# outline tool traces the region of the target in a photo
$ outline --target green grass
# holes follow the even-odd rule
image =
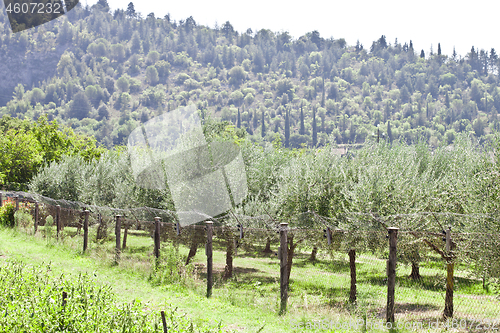
[[[356,306],[348,303],[350,281],[347,255],[337,254],[333,260],[320,252],[317,262],[308,261],[308,253],[297,253],[292,267],[288,312],[279,317],[279,259],[275,256],[239,250],[234,260],[234,277],[225,282],[222,278],[225,261],[225,252],[220,249],[214,250],[214,287],[212,299],[206,299],[205,253],[202,246],[189,266],[184,268],[183,261],[189,250],[180,244],[177,255],[173,246],[162,243],[162,261],[159,271],[155,273],[153,263],[153,240],[137,230],[128,235],[127,248],[123,250],[119,264],[114,264],[114,239],[99,245],[91,242],[88,253],[81,255],[82,236],[68,237],[76,232],[66,227],[64,240],[47,242],[39,233],[33,237],[8,229],[0,230],[0,256],[20,260],[28,264],[37,265],[42,262],[50,262],[54,273],[76,276],[80,274],[94,274],[97,281],[110,284],[116,296],[116,301],[129,304],[139,299],[148,309],[157,313],[167,304],[177,307],[180,314],[184,314],[198,326],[209,325],[213,328],[221,322],[223,331],[248,332],[287,332],[299,332],[303,329],[293,329],[291,321],[300,320],[304,323],[325,320],[337,322],[363,319],[379,321],[385,319],[385,308],[387,287],[385,280],[385,260],[377,259],[373,254],[363,253],[357,257],[358,299]],[[409,280],[410,267],[399,264],[397,269],[396,304],[396,321],[428,321],[440,318],[444,307],[444,285],[445,271],[442,264],[425,262],[421,267],[422,280],[416,281]],[[457,319],[491,319],[500,316],[500,303],[490,291],[483,290],[481,281],[471,279],[463,268],[456,269],[455,313]],[[181,267],[180,274],[170,273],[173,268]],[[330,330],[311,329],[311,331],[326,332]]]
[[[0,262],[0,328],[0,332],[145,332],[163,332],[160,316],[149,310],[137,299],[130,303],[120,304],[116,302],[116,297],[109,285],[101,283],[91,274],[68,275],[56,274],[51,270],[52,265],[43,263],[37,266],[27,265],[17,261],[7,260]],[[166,317],[170,328],[170,332],[219,332],[218,328],[198,327],[188,320],[178,315],[175,308],[165,306]]]

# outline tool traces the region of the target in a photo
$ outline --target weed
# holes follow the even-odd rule
[[[0,226],[13,227],[14,227],[15,223],[14,215],[15,213],[15,206],[13,202],[4,202],[3,206],[0,207]]]

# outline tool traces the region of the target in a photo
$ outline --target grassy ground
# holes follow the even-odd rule
[[[308,331],[306,324],[317,328],[309,330],[319,332],[336,331],[318,328],[321,321],[339,325],[364,319],[374,327],[385,319],[386,285],[385,280],[385,261],[368,254],[362,254],[357,258],[358,302],[355,307],[347,302],[350,283],[348,257],[338,253],[334,260],[320,254],[316,262],[309,262],[307,253],[297,253],[291,275],[288,312],[279,317],[279,261],[275,255],[262,255],[257,252],[239,252],[234,261],[234,277],[226,282],[221,279],[225,263],[225,252],[215,249],[214,254],[215,283],[212,299],[206,299],[205,251],[201,248],[192,261],[196,269],[190,275],[172,284],[156,286],[148,280],[152,272],[152,239],[135,233],[128,234],[127,248],[123,251],[119,265],[114,264],[114,240],[100,245],[91,243],[88,253],[81,255],[82,236],[71,237],[66,236],[63,241],[48,241],[39,235],[31,236],[9,230],[0,230],[0,256],[18,259],[31,264],[51,262],[53,271],[64,273],[94,272],[99,280],[110,284],[121,302],[133,302],[136,298],[146,303],[148,308],[159,312],[165,304],[171,304],[198,324],[222,322],[225,331],[248,332],[291,332]],[[407,322],[414,321],[421,322],[426,332],[430,322],[440,318],[444,305],[444,270],[441,263],[432,261],[422,266],[421,272],[424,277],[420,282],[414,282],[405,277],[411,272],[408,266],[398,265],[396,293],[396,321]],[[480,281],[469,279],[465,271],[457,269],[455,276],[460,287],[455,293],[455,311],[457,320],[466,319],[492,319],[500,317],[500,303],[491,293],[482,290]],[[188,249],[181,245],[179,249],[180,255],[187,256]],[[65,233],[74,234],[74,230],[66,228]],[[302,321],[302,328],[293,329]],[[367,331],[378,331],[367,326]],[[413,330],[400,329],[401,332]]]

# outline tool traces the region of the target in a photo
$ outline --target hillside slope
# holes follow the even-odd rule
[[[467,132],[488,141],[491,132],[500,129],[497,113],[500,108],[499,63],[495,50],[474,50],[462,57],[455,54],[450,57],[438,53],[430,54],[416,50],[411,41],[390,43],[383,35],[368,48],[362,45],[348,46],[344,39],[322,38],[316,30],[295,40],[286,32],[274,33],[268,30],[237,32],[228,21],[218,29],[198,25],[192,17],[176,22],[167,17],[157,18],[151,13],[145,18],[139,18],[131,11],[117,10],[111,14],[96,4],[91,8],[78,6],[65,17],[31,30],[12,35],[6,16],[0,15],[0,54],[1,60],[0,113],[36,119],[42,114],[72,127],[78,132],[95,136],[99,142],[109,147],[124,143],[129,133],[138,125],[162,113],[190,103],[196,104],[203,118],[209,116],[233,122],[237,127],[245,127],[254,141],[273,140],[278,132],[285,146],[293,147],[322,145],[329,141],[339,143],[361,143],[377,136],[377,132],[391,140],[401,139],[411,143],[423,139],[433,146],[443,143],[452,143],[457,133]]]

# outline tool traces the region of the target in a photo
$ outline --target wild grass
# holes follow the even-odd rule
[[[366,251],[359,253],[357,259],[357,304],[348,303],[350,281],[348,256],[343,253],[336,253],[333,257],[320,251],[315,262],[309,260],[309,249],[303,248],[295,256],[291,276],[288,310],[284,316],[279,316],[279,259],[273,254],[263,256],[258,245],[251,253],[240,249],[234,260],[234,276],[226,281],[222,277],[226,258],[224,249],[216,247],[214,251],[214,287],[212,299],[206,299],[206,271],[204,251],[200,249],[190,265],[185,266],[185,258],[189,249],[182,245],[176,247],[168,242],[163,242],[159,262],[153,258],[153,242],[147,233],[134,232],[129,234],[126,248],[122,251],[119,265],[114,264],[114,241],[109,240],[99,244],[92,242],[86,254],[81,254],[82,238],[73,228],[65,228],[60,238],[49,243],[42,237],[43,229],[35,237],[9,230],[0,233],[0,256],[6,250],[24,253],[18,245],[21,237],[30,246],[29,254],[20,255],[35,265],[43,260],[59,257],[58,266],[71,268],[77,272],[99,271],[100,280],[112,286],[119,300],[131,304],[133,295],[142,300],[146,294],[151,308],[158,309],[165,299],[181,308],[195,324],[215,324],[222,322],[225,331],[257,331],[263,326],[262,332],[297,332],[302,330],[292,328],[291,322],[298,318],[306,322],[326,320],[347,322],[361,319],[375,321],[384,321],[387,287],[385,277],[386,262],[378,256]],[[408,278],[411,267],[402,263],[398,264],[396,286],[396,321],[416,321],[440,320],[444,306],[445,270],[443,262],[431,255],[421,266],[422,279],[415,281]],[[500,304],[493,291],[483,289],[481,281],[470,276],[466,266],[457,264],[456,269],[455,313],[457,318],[478,319],[491,319],[499,316]],[[310,331],[326,331],[320,329]]]
[[[130,303],[119,304],[110,285],[99,282],[94,275],[86,273],[77,275],[55,274],[51,268],[51,264],[27,265],[21,262],[12,260],[0,261],[0,332],[143,332],[164,332],[159,313],[154,313],[150,311],[137,299]],[[205,325],[201,327],[177,314],[176,308],[167,307],[166,311],[170,332],[218,332],[220,328],[213,330]]]

